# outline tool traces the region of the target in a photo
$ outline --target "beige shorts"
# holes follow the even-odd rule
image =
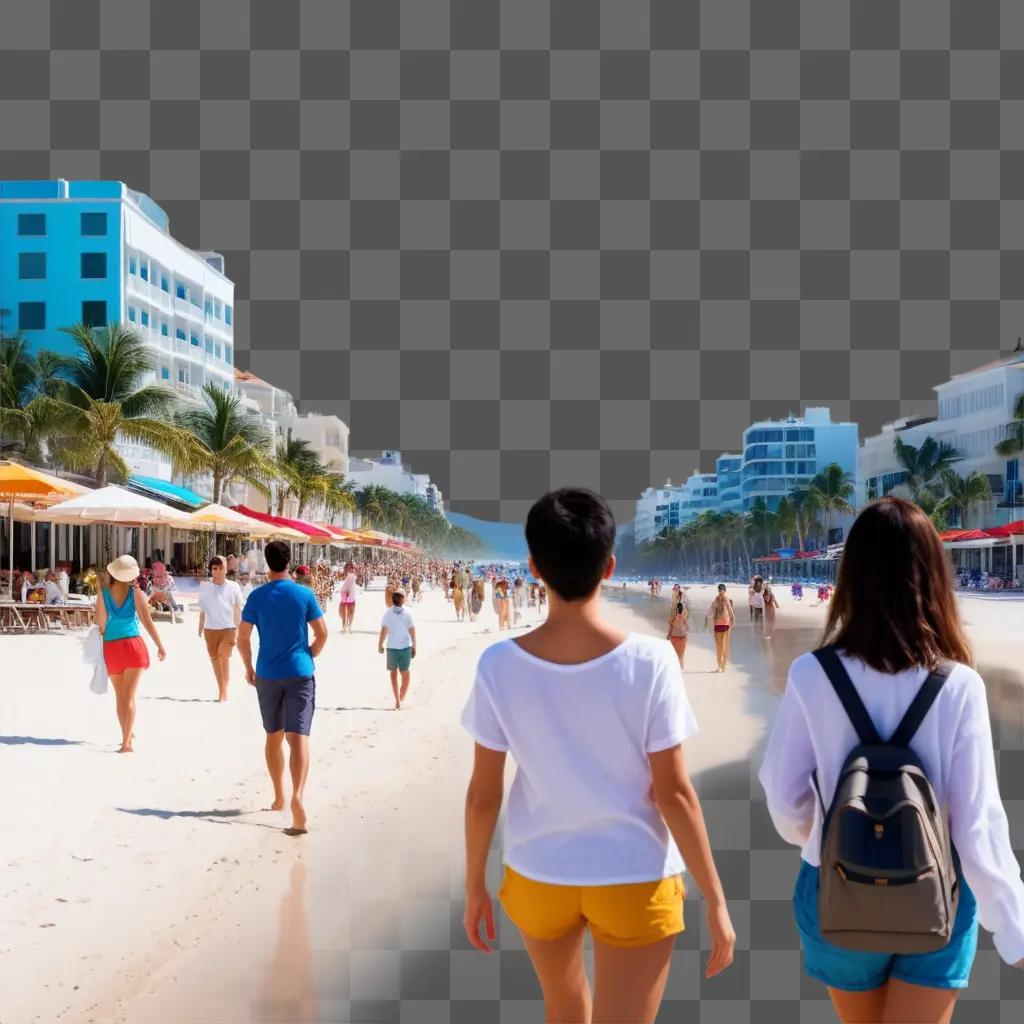
[[[230,656],[236,642],[236,628],[228,628],[224,629],[204,629],[204,636],[208,653],[211,659]]]

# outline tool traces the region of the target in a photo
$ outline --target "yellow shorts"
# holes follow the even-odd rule
[[[683,906],[685,889],[681,875],[648,882],[594,886],[559,885],[527,879],[506,865],[499,898],[509,918],[527,936],[542,940],[553,940],[565,937],[586,923],[595,939],[612,946],[635,947],[651,944],[684,931]]]

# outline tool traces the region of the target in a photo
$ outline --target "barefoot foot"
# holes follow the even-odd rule
[[[270,806],[264,809],[268,811],[280,811],[284,809],[285,801],[283,797],[274,800]]]
[[[304,834],[307,830],[307,820],[305,811],[303,805],[297,799],[293,798],[291,802],[291,810],[293,818],[291,829],[285,831],[289,834]]]

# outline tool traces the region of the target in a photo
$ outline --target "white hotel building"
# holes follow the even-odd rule
[[[993,527],[1021,517],[1024,489],[1022,485],[1022,458],[999,456],[994,451],[995,445],[1006,437],[1016,402],[1024,391],[1024,352],[954,376],[951,380],[936,386],[938,417],[906,418],[884,426],[880,434],[865,439],[858,453],[858,498],[861,503],[888,493],[906,494],[906,473],[898,463],[894,451],[894,443],[897,436],[905,443],[919,448],[928,437],[953,446],[963,458],[952,467],[962,477],[976,471],[988,476],[994,499],[972,511],[970,525]]]

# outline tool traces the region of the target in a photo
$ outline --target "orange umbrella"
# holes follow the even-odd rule
[[[17,499],[35,502],[71,498],[84,491],[81,487],[18,463],[0,462],[0,496],[8,500],[9,538],[9,575],[12,601],[13,597],[14,504]]]

